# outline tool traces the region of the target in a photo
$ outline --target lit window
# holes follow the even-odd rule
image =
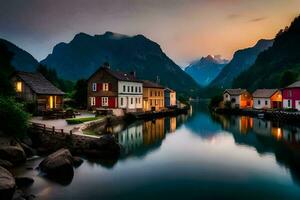
[[[108,106],[108,97],[103,97],[101,98],[102,102],[102,106]]]
[[[97,83],[93,83],[92,86],[92,91],[95,91],[93,92],[97,91]]]
[[[95,106],[95,97],[90,97],[90,104],[91,106]]]
[[[109,83],[103,83],[103,91],[109,91]]]
[[[22,92],[22,82],[20,81],[19,80],[16,84],[16,91],[18,92]]]
[[[54,106],[53,100],[53,96],[49,96],[49,107],[51,110]]]

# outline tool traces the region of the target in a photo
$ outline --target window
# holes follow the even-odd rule
[[[288,101],[288,107],[292,106],[291,105],[291,103],[289,99]]]
[[[96,92],[97,90],[97,83],[93,83],[92,86],[92,91]]]
[[[123,85],[123,92],[126,92],[126,87],[127,86]]]
[[[268,101],[266,99],[265,104],[266,105],[268,105]]]
[[[226,94],[225,97],[228,98],[228,94]]]
[[[259,106],[261,102],[259,101],[261,100],[258,100],[258,104]]]
[[[108,97],[103,97],[101,98],[102,102],[102,106],[108,106]]]
[[[109,83],[103,83],[102,88],[103,86],[103,91],[109,91]]]
[[[90,97],[90,104],[91,106],[95,106],[96,105],[95,101],[95,97]]]
[[[120,101],[120,105],[123,106],[123,98],[121,97]]]
[[[157,91],[155,91],[155,96],[157,96]]]
[[[136,105],[138,102],[138,98],[134,99],[136,100]]]
[[[141,87],[139,87],[139,93],[141,93]]]
[[[131,98],[131,104],[133,104],[133,98]]]
[[[127,92],[130,92],[130,86],[127,87]]]
[[[288,96],[291,97],[292,97],[292,91],[290,89],[288,92]]]
[[[152,96],[153,95],[151,90],[150,92],[150,96]]]
[[[134,92],[134,88],[135,87],[131,86],[131,92]]]
[[[22,83],[23,82],[20,81],[16,82],[16,92],[22,92]]]
[[[137,85],[135,88],[135,91],[137,94],[138,90]]]

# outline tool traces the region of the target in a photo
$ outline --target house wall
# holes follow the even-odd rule
[[[270,98],[253,98],[253,108],[258,109],[268,109],[272,107],[271,105],[271,101]]]
[[[112,76],[104,70],[100,70],[92,76],[88,81],[87,96],[88,96],[87,103],[87,107],[92,109],[99,108],[117,108],[118,104],[118,80]],[[104,91],[103,89],[103,85],[104,83],[108,83],[108,91]],[[103,105],[102,102],[103,102],[103,98],[106,98],[107,96],[108,101],[108,105]],[[93,91],[93,84],[96,83],[96,91]],[[95,98],[95,105],[92,105],[92,97]]]
[[[143,84],[139,82],[132,82],[122,81],[118,81],[118,106],[119,108],[128,109],[128,111],[133,111],[137,109],[142,109],[143,107]]]
[[[152,110],[159,111],[163,109],[164,109],[165,105],[164,100],[164,89],[162,88],[150,88],[144,87],[143,90],[143,107],[144,111],[150,111]]]
[[[176,92],[171,92],[167,90],[164,91],[165,99],[165,106],[168,107],[172,106],[176,106]]]
[[[16,89],[17,82],[21,82],[22,84],[22,92],[18,92],[16,91],[16,97],[19,98],[20,98],[28,102],[35,102],[36,100],[36,96],[35,94],[29,86],[22,80],[19,77],[15,76],[14,77],[13,76],[11,80],[12,82],[13,87],[14,85],[15,91]]]
[[[282,90],[283,106],[283,108],[294,108],[300,110],[300,102],[299,104],[300,98],[300,88],[286,88]],[[290,105],[289,103],[290,101]]]

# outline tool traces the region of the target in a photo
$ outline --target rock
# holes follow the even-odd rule
[[[15,200],[31,200],[35,199],[35,195],[31,194],[27,195],[29,194],[25,194],[22,190],[16,190],[14,194],[12,199]]]
[[[15,180],[11,173],[4,168],[2,167],[0,167],[0,199],[3,200],[10,199],[12,198],[15,191],[16,185]]]
[[[5,146],[0,148],[0,159],[3,159],[9,161],[13,164],[18,164],[22,163],[26,161],[26,156],[24,151],[21,147],[17,146]]]
[[[34,182],[35,181],[31,178],[27,177],[15,177],[15,181],[17,186],[19,187],[17,188],[27,187],[33,184]]]
[[[12,168],[13,166],[14,165],[10,162],[9,161],[0,159],[0,166],[1,166],[5,168]]]
[[[24,150],[27,157],[31,157],[37,154],[36,150],[32,148],[28,145],[24,143],[20,143],[20,145],[23,149]]]
[[[73,159],[73,164],[75,168],[76,166],[76,168],[80,166],[83,162],[83,161],[84,160],[79,157],[74,156]]]
[[[65,149],[60,149],[54,153],[49,155],[39,164],[39,169],[47,175],[48,177],[56,179],[71,179],[72,180],[74,174],[73,163],[73,158],[69,150]]]
[[[114,158],[119,157],[121,150],[120,146],[115,138],[111,135],[105,135],[103,136],[97,140],[94,140],[90,142],[89,149],[84,150],[84,152],[90,156],[95,157],[110,158]]]

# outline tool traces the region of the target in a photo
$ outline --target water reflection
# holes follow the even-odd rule
[[[284,166],[289,169],[293,179],[296,183],[300,184],[300,129],[299,127],[283,124],[279,122],[273,122],[262,119],[254,118],[243,116],[226,116],[213,114],[212,116],[214,120],[219,122],[223,129],[229,132],[233,135],[234,139],[237,144],[250,146],[255,148],[258,153],[262,154],[271,153],[275,155],[276,160],[280,165]]]

